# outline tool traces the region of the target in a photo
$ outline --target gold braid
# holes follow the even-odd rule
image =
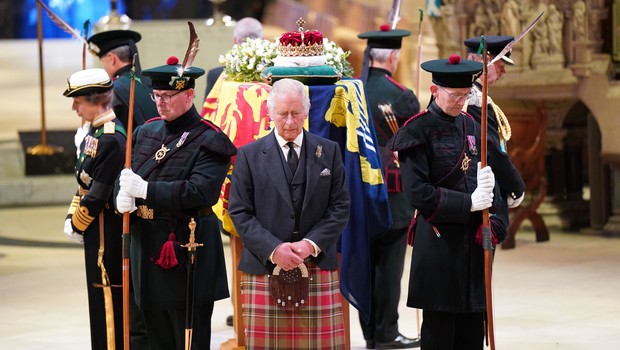
[[[505,114],[495,103],[491,101],[490,104],[492,107],[496,117],[498,128],[498,132],[500,136],[500,140],[504,141],[506,142],[510,140],[512,134],[510,125],[508,119]]]

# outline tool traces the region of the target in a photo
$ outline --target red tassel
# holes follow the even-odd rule
[[[176,235],[172,232],[169,236],[168,241],[165,242],[160,249],[159,254],[159,258],[154,263],[158,265],[164,269],[171,269],[177,266],[179,263],[175,253],[175,244],[179,244],[179,242],[176,242]]]
[[[475,242],[480,245],[483,246],[483,244],[482,231],[483,227],[481,223],[476,233]],[[491,235],[492,246],[495,247],[499,243],[493,227],[494,226],[490,225]]]

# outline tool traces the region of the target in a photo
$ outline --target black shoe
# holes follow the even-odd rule
[[[231,326],[232,328],[233,324],[233,316],[231,315],[226,318],[226,324],[227,326]]]
[[[375,342],[372,340],[366,340],[366,349],[375,349]]]
[[[376,349],[396,349],[411,348],[415,348],[420,347],[420,338],[411,339],[413,338],[408,338],[400,334],[392,341],[387,343],[382,343],[376,342]]]

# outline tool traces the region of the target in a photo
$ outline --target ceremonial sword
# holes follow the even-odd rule
[[[195,242],[195,233],[196,223],[193,217],[191,218],[188,226],[190,230],[189,238],[189,242],[181,247],[187,248],[188,252],[187,277],[186,302],[185,338],[185,349],[190,350],[192,342],[193,324],[194,298],[194,293],[196,257],[195,252],[197,247],[203,246],[203,244]]]
[[[524,37],[534,26],[541,18],[543,16],[544,12],[543,10],[537,17],[537,18],[532,21],[519,35],[504,47],[504,49],[489,62],[488,65],[491,65],[506,55],[518,41]]]

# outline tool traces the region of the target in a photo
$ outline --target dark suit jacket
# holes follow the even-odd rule
[[[207,72],[207,81],[205,93],[205,99],[209,94],[216,82],[219,77],[223,72],[224,70],[224,66],[219,66],[212,69]]]
[[[234,165],[229,200],[229,213],[236,229],[243,243],[243,251],[238,268],[242,271],[253,274],[263,274],[270,273],[273,266],[268,257],[280,243],[292,241],[295,219],[294,211],[283,162],[283,154],[273,133],[240,148]],[[315,261],[321,269],[334,269],[338,268],[336,243],[349,219],[350,198],[345,179],[345,173],[341,152],[337,143],[317,136],[304,131],[305,159],[300,159],[299,167],[306,163],[306,186],[299,227],[299,239],[307,238],[317,244],[321,251]]]

